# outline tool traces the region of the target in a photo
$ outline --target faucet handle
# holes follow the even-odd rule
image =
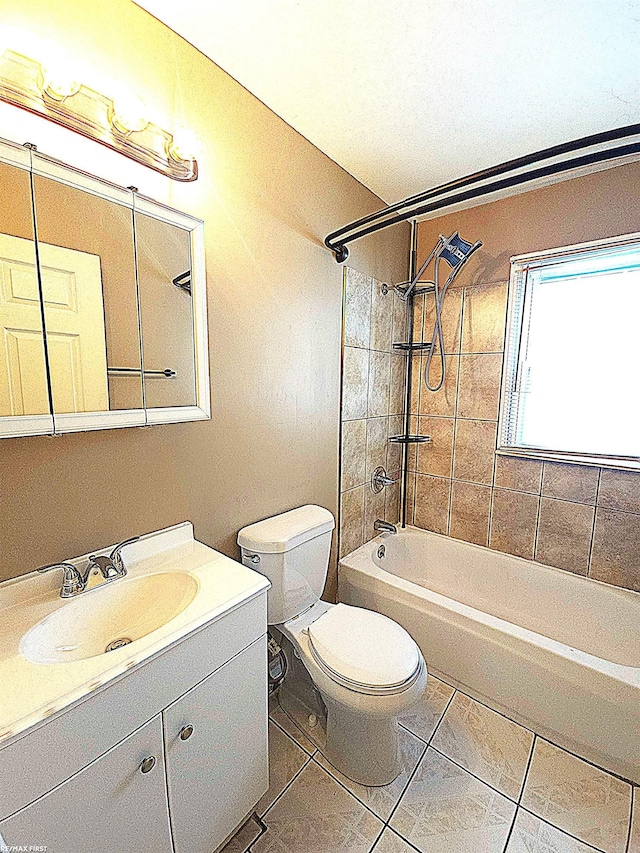
[[[126,568],[120,552],[124,547],[137,541],[141,538],[137,536],[125,540],[114,547],[109,557],[120,574],[126,574]]]
[[[66,562],[61,562],[43,566],[36,569],[40,573],[44,573],[59,568],[64,570],[63,581],[60,593],[60,597],[65,598],[71,597],[84,589],[84,580],[79,570],[73,564]]]
[[[387,486],[393,485],[398,481],[388,476],[386,470],[383,466],[378,466],[371,475],[371,488],[374,494],[378,494]]]

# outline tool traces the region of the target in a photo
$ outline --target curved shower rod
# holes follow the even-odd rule
[[[548,159],[640,135],[640,124],[635,124],[587,136],[538,151],[471,174],[462,178],[451,181],[410,197],[352,222],[325,237],[324,243],[335,255],[337,263],[343,263],[350,254],[346,244],[362,237],[403,221],[465,201],[552,175],[598,163],[640,153],[640,139],[615,147],[598,150],[512,175],[508,174]],[[487,181],[502,175],[508,176],[476,187],[480,182]]]

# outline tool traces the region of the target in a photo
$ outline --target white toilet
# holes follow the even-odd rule
[[[243,563],[267,576],[272,585],[268,593],[268,624],[276,627],[288,640],[304,666],[291,667],[284,684],[288,689],[309,696],[317,690],[323,700],[318,706],[327,712],[322,722],[326,739],[323,751],[330,762],[347,777],[364,785],[375,786],[389,784],[401,770],[397,717],[422,696],[427,676],[426,666],[418,646],[404,629],[392,620],[375,612],[342,604],[334,605],[320,600],[327,575],[334,518],[329,511],[319,506],[307,505],[245,527],[237,534]]]

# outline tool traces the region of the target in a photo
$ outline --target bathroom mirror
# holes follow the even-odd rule
[[[178,406],[192,406],[196,404],[196,384],[194,355],[191,242],[189,232],[178,225],[135,211],[135,219],[142,336],[144,343],[145,375],[145,406],[150,409]],[[167,381],[165,374],[168,370],[175,374]]]
[[[2,156],[0,166],[10,171],[7,179],[0,173],[1,213],[2,298],[0,314],[5,336],[0,373],[0,436],[53,433],[203,419],[210,417],[204,254],[201,221],[138,195],[134,188],[123,189],[11,144],[5,150],[23,160],[17,167]],[[25,269],[30,270],[30,320],[16,316],[11,280],[19,281],[12,267],[20,263],[22,289],[27,288]],[[34,430],[33,417],[43,419]],[[21,308],[27,297],[21,290]]]
[[[51,433],[53,429],[49,398],[39,285],[36,264],[33,215],[30,182],[30,156],[28,150],[4,148],[0,149],[0,415],[0,436],[7,437],[25,434]]]
[[[40,272],[55,426],[57,430],[83,423],[83,419],[69,416],[99,412],[129,410],[130,422],[145,423],[141,365],[141,346],[136,277],[131,192],[114,193],[115,198],[108,199],[44,176],[48,164],[35,156],[33,183],[36,214]]]

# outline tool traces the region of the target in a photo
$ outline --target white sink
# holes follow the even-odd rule
[[[181,571],[166,571],[137,577],[120,579],[87,593],[83,593],[40,621],[23,635],[19,646],[21,655],[33,663],[44,664],[78,661],[104,654],[142,638],[168,623],[182,612],[193,600],[198,590],[198,581],[191,574]]]
[[[269,585],[265,577],[195,540],[191,523],[187,522],[147,535],[128,545],[124,554],[127,576],[99,585],[67,600],[60,598],[61,574],[35,572],[0,583],[0,748],[21,737],[21,733],[108,685],[110,681],[132,671],[253,597],[262,595]],[[70,562],[84,571],[90,554],[73,557]],[[119,648],[118,641],[132,641]]]

